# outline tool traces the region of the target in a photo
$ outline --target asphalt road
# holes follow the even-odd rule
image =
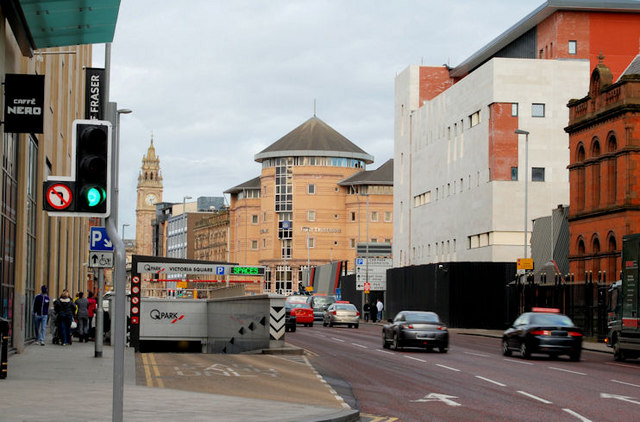
[[[514,353],[514,357],[504,357],[501,353],[500,339],[456,334],[451,334],[450,351],[445,354],[408,349],[397,351],[382,349],[381,327],[370,324],[361,324],[359,329],[338,327],[328,328],[316,323],[313,327],[299,327],[296,333],[287,333],[287,342],[307,350],[309,359],[315,368],[352,407],[360,409],[363,420],[442,421],[622,421],[640,420],[640,361],[614,362],[611,355],[583,350],[581,362],[572,362],[562,356],[554,361],[540,355],[526,361]]]

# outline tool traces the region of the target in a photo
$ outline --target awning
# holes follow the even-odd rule
[[[120,4],[120,0],[1,0],[2,9],[11,26],[13,32],[24,56],[32,57],[33,50],[55,47],[112,42],[114,35]]]

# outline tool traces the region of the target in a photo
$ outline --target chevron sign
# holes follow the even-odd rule
[[[275,340],[279,340],[284,334],[285,330],[285,314],[286,310],[285,307],[277,306],[272,306],[270,309],[270,333],[271,339]]]

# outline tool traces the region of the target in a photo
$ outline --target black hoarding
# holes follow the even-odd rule
[[[45,84],[45,79],[44,75],[11,74],[5,74],[5,81],[4,131],[12,133],[43,133],[43,116]]]
[[[104,120],[104,113],[105,77],[105,69],[97,68],[86,68],[85,101],[85,119],[91,120],[93,119]]]

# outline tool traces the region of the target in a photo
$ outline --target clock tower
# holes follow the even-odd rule
[[[135,253],[141,255],[152,255],[153,234],[151,222],[155,217],[155,204],[162,202],[163,185],[162,184],[162,176],[160,170],[159,159],[156,155],[152,137],[151,142],[146,155],[142,158],[142,166],[138,177],[136,211],[136,246]]]

